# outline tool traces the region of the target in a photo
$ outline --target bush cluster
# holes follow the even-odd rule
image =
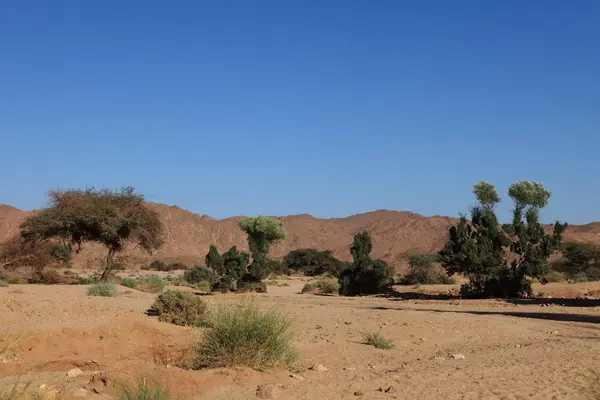
[[[168,290],[158,296],[152,307],[157,313],[160,321],[171,323],[176,325],[187,326],[197,326],[207,319],[208,313],[208,308],[206,303],[198,296],[192,293],[188,293],[179,291]]]
[[[337,294],[340,288],[340,284],[337,278],[329,277],[325,277],[316,281],[308,283],[302,288],[302,293],[311,293],[318,292],[328,294]]]
[[[101,283],[90,286],[88,289],[88,296],[114,297],[118,296],[118,291],[116,285],[109,283]]]
[[[449,277],[444,268],[439,263],[439,255],[434,253],[432,254],[418,254],[414,253],[409,255],[409,272],[403,277],[399,283],[407,285],[426,284],[452,284],[457,282],[453,278]]]

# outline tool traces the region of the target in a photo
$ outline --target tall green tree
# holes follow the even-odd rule
[[[372,241],[369,233],[365,231],[356,234],[350,249],[353,259],[353,263],[341,272],[339,277],[340,285],[339,294],[345,296],[352,296],[379,293],[389,287],[392,283],[392,275],[389,266],[382,260],[372,260],[369,255],[372,250]]]
[[[473,191],[479,203],[471,209],[471,221],[463,215],[458,224],[450,228],[448,241],[440,253],[440,261],[449,274],[464,274],[470,281],[461,288],[461,295],[468,297],[512,297],[532,294],[530,278],[536,277],[544,284],[548,257],[560,248],[561,235],[567,225],[557,222],[551,235],[545,234],[539,219],[539,210],[547,204],[550,194],[540,183],[523,181],[510,186],[509,193],[515,204],[512,223],[506,224],[500,229],[494,209],[501,199],[494,186],[486,182],[476,184]],[[510,254],[510,264],[507,260],[506,253]]]
[[[249,217],[239,222],[239,226],[243,231],[247,233],[249,247],[252,257],[252,263],[248,268],[247,279],[257,281],[263,280],[268,273],[266,266],[267,262],[266,258],[270,246],[278,241],[287,239],[287,234],[283,226],[282,222],[261,216],[253,218]]]
[[[21,225],[21,235],[25,243],[58,239],[76,246],[78,252],[85,243],[92,242],[104,245],[107,249],[104,268],[101,278],[107,280],[113,268],[115,255],[123,250],[126,243],[133,243],[150,254],[162,246],[163,225],[157,213],[145,205],[143,196],[130,187],[115,191],[90,189],[84,190],[56,190],[49,193],[49,206],[28,218]]]
[[[225,271],[224,270],[224,262],[222,257],[219,253],[217,248],[211,244],[209,250],[209,251],[205,257],[205,263],[206,267],[211,269],[218,275],[223,275]]]

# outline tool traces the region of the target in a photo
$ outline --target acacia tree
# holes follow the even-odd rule
[[[162,242],[163,225],[157,213],[146,206],[142,195],[135,192],[132,186],[114,191],[105,189],[99,190],[92,189],[82,190],[56,190],[49,193],[49,206],[24,221],[21,225],[21,235],[25,243],[60,239],[75,246],[78,253],[85,243],[92,242],[104,245],[107,249],[104,268],[100,279],[107,280],[113,268],[115,254],[122,251],[126,243],[132,242],[149,253],[161,247]]]
[[[288,236],[283,226],[282,222],[271,219],[261,216],[257,217],[249,217],[239,222],[239,226],[248,236],[248,241],[250,252],[252,256],[252,263],[248,268],[248,273],[244,279],[251,281],[259,281],[265,278],[265,275],[268,274],[266,257],[268,253],[270,245],[282,240],[286,240]]]
[[[500,198],[494,186],[486,182],[476,184],[473,191],[480,204],[471,208],[471,222],[463,215],[458,224],[449,230],[449,239],[440,253],[440,260],[449,275],[460,273],[469,278],[469,283],[461,286],[461,295],[468,297],[512,297],[531,294],[531,283],[529,277],[535,277],[545,284],[544,275],[547,271],[547,261],[550,255],[559,249],[562,232],[566,229],[566,224],[555,223],[552,235],[546,235],[539,221],[539,210],[547,204],[550,194],[540,183],[523,181],[510,186],[509,195],[515,203],[512,224],[505,224],[501,230],[494,209]],[[510,264],[506,260],[509,253]]]
[[[369,255],[372,250],[372,241],[369,233],[365,231],[354,236],[353,243],[350,250],[353,258],[353,263],[341,272],[339,278],[340,285],[339,294],[345,296],[354,296],[364,294],[373,294],[378,293],[391,285],[392,281],[392,276],[389,266],[382,260],[372,260]]]
[[[222,273],[220,277],[213,286],[213,290],[230,291],[236,290],[241,279],[246,273],[249,260],[249,254],[242,251],[238,251],[236,246],[232,246],[229,250],[222,255],[223,266]]]

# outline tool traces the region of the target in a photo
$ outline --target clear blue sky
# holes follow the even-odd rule
[[[309,213],[319,217],[341,216],[378,209],[408,210],[428,215],[457,215],[474,202],[471,186],[482,178],[492,182],[505,194],[510,183],[524,179],[541,181],[554,193],[543,220],[559,219],[578,224],[600,219],[600,2],[595,0],[385,1],[348,0],[330,1],[187,1],[95,0],[51,1],[9,0],[0,3],[0,201],[26,210],[43,206],[47,189],[93,186],[113,188],[132,184],[150,199],[220,218],[237,215]],[[511,203],[506,197],[500,215],[506,220]]]

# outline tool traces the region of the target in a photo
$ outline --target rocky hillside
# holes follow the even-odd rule
[[[406,255],[411,252],[434,251],[440,249],[444,242],[449,227],[456,222],[455,218],[435,216],[425,217],[415,213],[381,210],[342,218],[320,219],[307,215],[298,215],[282,217],[273,217],[282,221],[289,235],[288,240],[273,247],[270,254],[274,258],[280,258],[292,250],[307,247],[332,250],[338,258],[350,260],[349,246],[355,233],[364,230],[370,231],[374,242],[373,256],[394,264],[400,270],[404,269]],[[216,220],[210,217],[189,212],[178,207],[149,203],[161,216],[166,227],[165,246],[151,257],[172,260],[176,259],[187,262],[199,262],[203,259],[211,243],[215,244],[223,252],[233,245],[247,250],[246,236],[236,225],[244,217],[233,217],[221,220]],[[19,223],[30,213],[9,206],[0,205],[0,242],[19,232]],[[595,223],[569,227],[565,239],[600,244],[600,223]],[[103,254],[105,250],[96,246],[90,246],[76,258],[81,262],[89,257]],[[132,247],[128,252],[136,262],[143,262],[149,256]]]

